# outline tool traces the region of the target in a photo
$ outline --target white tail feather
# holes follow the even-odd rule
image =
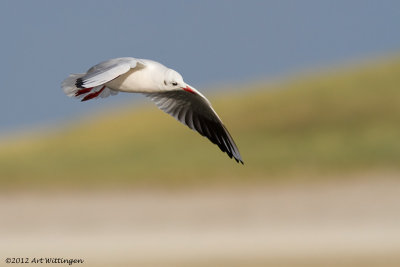
[[[74,97],[77,92],[80,89],[78,88],[77,88],[75,84],[77,79],[82,77],[87,73],[82,73],[78,74],[72,74],[68,77],[62,82],[62,88],[65,94],[70,97]]]

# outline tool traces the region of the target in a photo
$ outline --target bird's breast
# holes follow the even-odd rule
[[[128,92],[137,92],[142,93],[153,92],[158,91],[158,86],[153,80],[149,72],[142,69],[131,69],[126,73],[121,75],[109,82],[104,85],[112,89],[117,91]]]

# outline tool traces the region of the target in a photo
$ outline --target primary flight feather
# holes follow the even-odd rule
[[[210,102],[197,90],[184,82],[182,76],[176,71],[166,67],[160,63],[151,60],[128,57],[112,59],[102,62],[90,68],[86,73],[76,74],[72,74],[62,82],[62,89],[67,96],[81,98],[83,102],[98,97],[102,98],[122,92],[141,93],[149,97],[160,109],[174,117],[179,121],[207,138],[230,157],[243,164],[243,160],[233,139],[217,114],[212,107]]]

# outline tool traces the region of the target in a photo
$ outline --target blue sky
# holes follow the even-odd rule
[[[0,67],[3,93],[0,99],[0,133],[41,125],[53,124],[76,118],[102,108],[130,103],[135,104],[135,96],[131,94],[120,94],[110,98],[82,103],[66,97],[60,89],[60,82],[71,73],[84,72],[92,65],[109,58],[125,56],[154,59],[180,72],[186,81],[201,90],[214,84],[227,84],[284,75],[298,71],[390,53],[400,51],[400,1],[337,0],[333,1],[314,0],[238,1],[44,1],[16,1],[0,1],[1,61]]]

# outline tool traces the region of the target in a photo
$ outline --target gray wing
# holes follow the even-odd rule
[[[224,125],[210,105],[208,100],[202,96],[181,90],[172,91],[157,93],[150,93],[144,94],[153,100],[160,109],[174,117],[179,121],[199,133],[203,136],[208,138],[211,142],[217,145],[223,152],[227,153],[230,158],[234,158],[238,162],[243,163],[240,153],[233,139]]]
[[[82,77],[77,79],[75,85],[79,88],[90,88],[98,86],[108,82],[127,72],[132,68],[139,66],[145,67],[145,64],[141,60],[128,57],[123,58],[117,58],[108,60],[100,63],[94,66],[88,70],[86,74]]]

